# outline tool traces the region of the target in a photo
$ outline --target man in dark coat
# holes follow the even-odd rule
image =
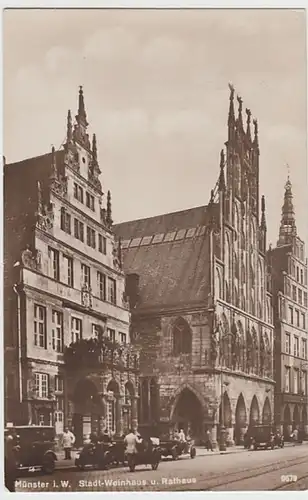
[[[6,436],[5,443],[5,462],[4,469],[5,483],[5,487],[11,492],[15,492],[15,481],[18,476],[17,462],[16,455],[14,448],[15,444],[13,435],[9,434],[11,435]]]

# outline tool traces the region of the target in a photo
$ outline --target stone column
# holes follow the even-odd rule
[[[233,425],[225,430],[227,430],[227,438],[226,442],[228,447],[233,446],[234,446],[234,425]]]
[[[116,396],[115,408],[116,416],[116,435],[122,435],[123,433],[123,425],[122,406],[122,397],[120,396]]]
[[[138,397],[134,397],[131,401],[131,425],[134,430],[137,429],[138,425]]]

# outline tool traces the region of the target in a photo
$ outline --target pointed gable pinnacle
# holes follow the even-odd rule
[[[72,121],[71,112],[72,111],[68,110],[67,121],[67,144],[71,144],[73,139],[73,132]]]
[[[257,147],[257,150],[259,146],[258,131],[258,123],[257,119],[255,119],[253,120],[254,130],[254,139],[253,143],[256,149]]]
[[[79,91],[79,97],[78,114],[76,115],[76,119],[78,124],[81,123],[86,127],[88,126],[87,117],[85,109],[84,99],[83,90],[82,86],[80,86]]]
[[[235,123],[234,103],[234,89],[233,85],[229,83],[230,95],[230,101],[228,119],[228,124],[229,126],[233,126]]]
[[[51,173],[50,178],[53,179],[57,179],[58,177],[57,167],[56,160],[56,154],[54,146],[52,146],[51,159]]]
[[[251,142],[251,132],[250,128],[251,118],[251,113],[250,109],[246,108],[247,122],[246,136],[249,142]]]
[[[267,228],[266,224],[265,209],[265,199],[264,195],[262,195],[261,202],[261,229],[266,230]]]
[[[241,97],[239,96],[237,96],[238,106],[239,104],[238,111],[238,126],[240,130],[243,130],[243,124],[242,111],[243,101]]]
[[[92,142],[92,151],[93,159],[96,163],[97,161],[97,148],[96,135],[94,132]]]
[[[225,191],[226,187],[225,182],[224,169],[225,165],[225,161],[224,150],[221,150],[220,159],[220,167],[219,186],[219,190],[223,192]]]
[[[111,199],[111,195],[110,190],[108,190],[107,197],[107,203],[106,218],[106,222],[108,226],[111,226],[113,222],[112,217],[112,212]]]

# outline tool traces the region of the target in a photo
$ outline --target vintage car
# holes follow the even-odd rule
[[[84,446],[75,460],[75,464],[81,471],[88,467],[95,468],[103,470],[109,468],[115,460],[113,452],[114,446],[113,442],[107,443],[96,441],[98,442],[91,442],[84,445]]]
[[[134,472],[137,465],[151,465],[152,470],[157,470],[159,464],[161,459],[161,454],[159,444],[159,440],[156,438],[143,438],[137,446],[137,453],[127,454],[127,459],[129,470],[132,472]]]
[[[177,460],[181,455],[189,454],[192,459],[196,457],[196,449],[193,441],[189,440],[182,442],[178,440],[174,439],[167,440],[162,440],[160,443],[161,455],[164,457],[172,456],[173,460]]]
[[[272,425],[263,425],[261,424],[252,426],[248,431],[246,438],[247,443],[249,448],[252,446],[254,450],[261,449],[259,448],[268,449],[273,449],[277,446],[282,448],[284,445],[284,441],[282,436],[276,430]]]
[[[14,449],[18,470],[33,472],[42,470],[47,474],[52,474],[54,471],[57,458],[54,448],[55,444],[55,431],[53,426],[31,426],[16,426],[5,430],[5,435],[11,435],[14,440]]]

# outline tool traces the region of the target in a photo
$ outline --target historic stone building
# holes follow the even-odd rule
[[[298,237],[293,202],[292,187],[289,177],[285,187],[284,201],[278,241],[276,248],[268,250],[268,260],[272,277],[274,305],[275,343],[274,369],[276,385],[275,392],[275,421],[280,425],[287,438],[293,429],[302,427],[308,435],[307,407],[308,403],[307,380],[308,363],[307,354],[308,331],[307,326],[307,260],[305,256],[305,249],[304,242]]]
[[[65,424],[72,425],[80,442],[83,435],[103,427],[120,434],[130,425],[137,426],[138,353],[130,343],[129,331],[130,313],[125,294],[125,278],[122,268],[120,244],[116,243],[112,227],[111,199],[110,192],[105,197],[101,185],[95,133],[91,145],[87,131],[88,126],[82,88],[80,88],[78,113],[73,125],[70,110],[67,117],[67,133],[63,149],[13,164],[6,164],[4,170],[5,220],[4,305],[5,381],[6,421],[17,423],[55,424],[58,434]]]
[[[247,108],[247,124],[243,124],[242,101],[238,96],[238,114],[234,110],[234,89],[230,86],[230,103],[228,121],[228,139],[221,154],[219,179],[211,195],[208,205],[145,219],[115,225],[115,232],[122,240],[124,271],[128,273],[127,290],[132,310],[132,329],[136,341],[141,347],[140,425],[160,427],[160,433],[174,426],[188,428],[195,438],[202,440],[205,428],[211,428],[214,442],[222,425],[228,429],[229,442],[241,442],[246,428],[250,423],[259,422],[271,423],[273,419],[274,386],[273,375],[273,325],[271,297],[267,287],[265,202],[263,196],[260,205],[259,182],[259,146],[257,121],[253,122],[254,131],[251,135],[251,112]]]

